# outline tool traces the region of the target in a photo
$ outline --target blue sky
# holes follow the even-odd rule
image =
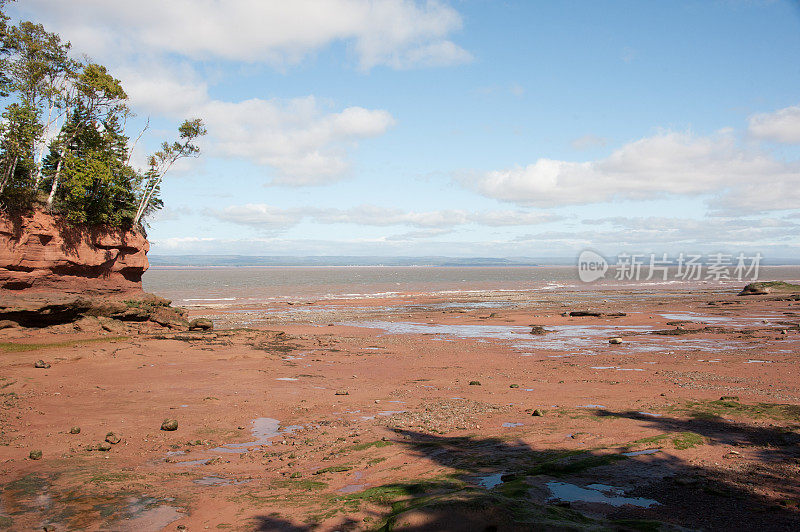
[[[151,125],[136,150],[139,163],[187,117],[203,117],[209,129],[200,159],[184,161],[164,180],[163,196],[167,209],[150,221],[151,254],[332,255],[410,255],[572,257],[588,247],[612,256],[620,252],[760,252],[768,258],[800,258],[800,2],[779,0],[605,1],[226,0],[108,2],[101,0],[18,0],[10,9],[16,16],[41,22],[73,43],[75,49],[106,65],[124,82],[137,118],[128,131],[133,136],[149,116]]]

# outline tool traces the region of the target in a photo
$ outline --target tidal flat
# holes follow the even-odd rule
[[[612,289],[602,291],[486,292],[327,299],[243,306],[192,306],[189,316],[213,318],[215,330],[186,333],[129,324],[110,333],[91,320],[37,329],[0,329],[0,529],[193,530],[515,530],[548,529],[674,530],[681,529],[732,530],[756,519],[765,530],[800,529],[800,463],[800,301],[789,293],[738,296],[739,287]],[[177,430],[160,430],[165,419],[177,421]]]

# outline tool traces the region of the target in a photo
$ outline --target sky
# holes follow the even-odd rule
[[[127,132],[134,139],[148,119],[150,127],[138,142],[133,160],[141,166],[162,141],[173,138],[182,119],[202,117],[208,129],[199,158],[183,160],[166,175],[162,188],[165,209],[149,220],[150,255],[328,255],[498,257],[573,257],[586,248],[611,256],[621,253],[760,253],[767,259],[800,257],[800,2],[787,0],[554,1],[536,0],[136,0],[18,0],[7,9],[16,18],[40,22],[72,43],[73,50],[107,66],[123,83],[136,116]]]

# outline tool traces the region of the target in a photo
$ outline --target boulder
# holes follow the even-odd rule
[[[190,322],[189,326],[189,330],[202,330],[204,331],[213,330],[213,323],[211,319],[207,318],[196,318]]]

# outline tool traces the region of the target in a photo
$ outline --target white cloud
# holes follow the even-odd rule
[[[800,204],[800,164],[780,162],[763,153],[742,148],[728,130],[709,137],[696,136],[688,133],[667,132],[626,144],[604,159],[586,162],[575,162],[541,159],[527,166],[489,172],[481,175],[463,177],[464,182],[486,196],[513,203],[543,207],[597,203],[618,200],[645,200],[680,195],[711,195],[711,207],[724,210],[739,209],[754,211],[791,208]]]
[[[463,210],[445,210],[414,212],[369,205],[363,205],[347,209],[293,208],[285,209],[263,204],[247,204],[230,206],[216,210],[206,210],[205,214],[224,221],[245,225],[262,230],[284,229],[295,225],[306,219],[322,224],[334,224],[341,223],[380,227],[397,226],[407,226],[425,229],[425,236],[435,236],[457,226],[472,224],[498,227],[536,225],[557,220],[561,217],[547,213],[536,213],[520,211],[485,211],[471,212]]]
[[[395,123],[392,116],[384,110],[370,110],[359,107],[349,107],[337,113],[325,113],[313,96],[288,100],[272,100],[252,99],[236,103],[217,101],[210,101],[192,110],[205,120],[212,143],[210,155],[245,158],[258,164],[272,166],[281,172],[272,183],[292,185],[312,185],[338,180],[348,169],[346,158],[347,147],[357,140],[380,135]]]
[[[272,183],[297,186],[323,184],[341,179],[349,169],[348,152],[357,141],[382,135],[396,122],[386,110],[372,110],[359,107],[349,107],[337,112],[331,112],[313,96],[284,100],[255,98],[238,102],[227,102],[209,98],[207,84],[198,80],[190,69],[176,67],[172,70],[161,68],[148,70],[145,77],[140,69],[121,69],[119,75],[135,108],[146,112],[163,113],[177,119],[188,117],[202,117],[208,130],[208,137],[201,140],[208,155],[244,159],[259,165],[269,166],[279,171]]]
[[[800,144],[800,106],[792,106],[775,111],[771,113],[762,113],[753,115],[749,118],[748,131],[750,135],[756,138],[788,144]]]
[[[347,43],[355,53],[360,67],[366,69],[381,65],[399,68],[456,64],[471,60],[470,54],[450,40],[450,35],[462,27],[462,19],[458,12],[443,2],[435,0],[240,0],[139,0],[135,2],[98,0],[29,0],[14,7],[26,15],[32,15],[73,42],[79,50],[104,59],[115,54],[174,54],[197,60],[217,59],[281,65],[297,63],[307,56],[337,42]]]
[[[239,206],[229,206],[219,210],[207,209],[203,213],[220,220],[253,227],[264,230],[286,229],[301,222],[304,214],[298,209],[284,209],[263,204],[247,204]]]

